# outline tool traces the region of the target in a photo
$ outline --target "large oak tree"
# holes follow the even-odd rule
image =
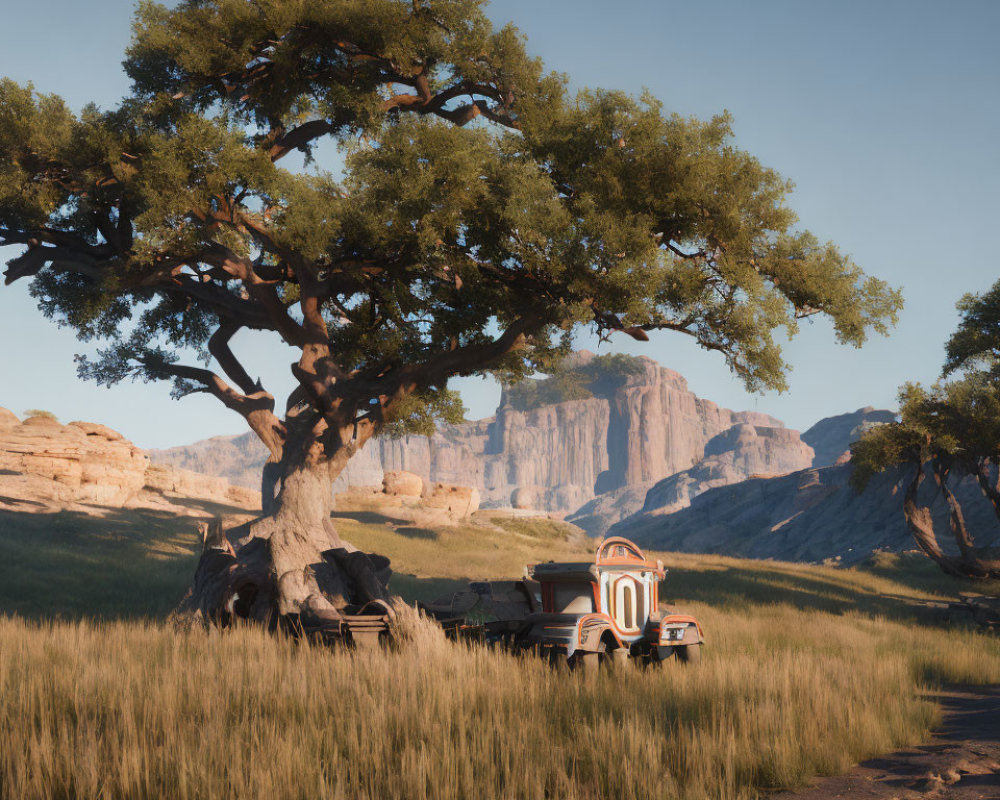
[[[242,416],[271,452],[262,483],[265,517],[228,535],[228,544],[204,556],[188,608],[207,617],[228,606],[259,619],[276,612],[306,620],[327,618],[384,592],[365,557],[353,557],[330,523],[331,481],[369,438],[390,426],[424,428],[461,410],[446,384],[451,376],[491,373],[508,381],[555,363],[580,325],[646,340],[650,331],[677,331],[718,352],[750,389],[784,387],[785,365],[773,335],[814,314],[827,315],[840,341],[859,346],[871,330],[884,332],[900,307],[899,293],[865,274],[836,248],[794,228],[787,181],[732,144],[728,116],[702,121],[665,114],[656,99],[605,91],[568,92],[565,77],[545,72],[513,27],[494,29],[478,0],[184,0],[174,8],[141,2],[125,64],[134,88],[115,110],[71,113],[62,101],[8,81],[0,83],[0,243],[23,248],[8,264],[6,282],[27,278],[43,313],[104,344],[98,358],[80,362],[81,375],[111,385],[128,378],[172,380],[176,396],[205,391]],[[298,386],[280,406],[229,345],[240,330],[270,331],[302,353],[291,367]],[[326,140],[341,146],[347,160],[343,178],[294,167]]]

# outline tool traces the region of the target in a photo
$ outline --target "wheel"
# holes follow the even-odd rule
[[[696,664],[700,662],[701,658],[701,644],[676,646],[675,651],[678,661],[688,664]]]

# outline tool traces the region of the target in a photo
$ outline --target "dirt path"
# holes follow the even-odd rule
[[[807,790],[777,794],[772,800],[834,800],[838,798],[869,800],[1000,800],[1000,686],[949,690],[934,696],[944,711],[943,726],[928,743],[864,762],[847,774],[823,779]]]

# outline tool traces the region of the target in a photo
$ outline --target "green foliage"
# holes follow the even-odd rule
[[[398,438],[408,435],[432,436],[438,424],[457,424],[464,421],[466,411],[458,391],[444,390],[430,390],[410,395],[403,399],[394,410],[392,416],[385,421],[384,433],[392,438]]]
[[[851,445],[851,484],[858,491],[863,491],[874,475],[909,460],[920,459],[921,448],[926,440],[919,430],[900,422],[875,425]]]
[[[549,377],[541,380],[527,379],[508,387],[506,391],[507,402],[515,409],[525,411],[547,405],[599,396],[607,396],[631,376],[642,374],[645,370],[642,359],[624,354],[609,354],[594,357],[585,363],[572,362],[559,364]]]
[[[967,294],[958,303],[961,320],[957,330],[950,338],[946,347],[946,359],[944,370],[946,376],[962,370],[980,370],[992,372],[995,376],[1000,370],[1000,280],[983,294]]]
[[[568,401],[587,399],[594,396],[579,369],[562,370],[543,380],[526,379],[506,389],[506,400],[513,409],[523,411]]]
[[[884,333],[901,305],[900,293],[864,273],[835,247],[793,227],[786,180],[734,146],[729,116],[703,121],[665,114],[656,99],[590,89],[570,98],[563,76],[547,74],[512,26],[494,30],[478,0],[184,0],[172,8],[146,1],[138,7],[125,66],[133,92],[110,112],[90,107],[74,116],[60,100],[4,80],[0,85],[0,242],[24,248],[9,264],[7,282],[26,276],[44,314],[105,345],[96,360],[80,360],[80,375],[111,385],[127,378],[175,380],[175,395],[209,390],[237,411],[249,407],[206,371],[177,364],[183,350],[193,350],[208,363],[213,334],[218,351],[239,328],[270,331],[304,351],[295,372],[311,403],[341,429],[366,416],[399,431],[426,430],[433,420],[455,418],[446,383],[453,375],[494,374],[509,384],[537,371],[551,373],[582,325],[606,337],[619,330],[640,340],[656,329],[681,332],[721,355],[750,389],[783,388],[786,367],[774,334],[815,313],[829,316],[840,341],[860,346],[869,331]],[[296,149],[308,156],[326,138],[348,154],[345,180],[283,168],[282,157]],[[586,376],[560,377],[540,391],[566,397],[594,390]],[[246,397],[260,395],[241,365],[226,375]]]
[[[862,489],[875,473],[905,462],[922,464],[929,460],[944,464],[958,463],[972,472],[981,464],[1000,462],[1000,360],[1000,286],[1000,281],[982,295],[967,294],[957,305],[962,317],[958,328],[948,341],[944,375],[960,375],[925,388],[919,384],[904,384],[899,393],[900,418],[897,423],[876,427],[866,433],[852,446],[853,484]]]

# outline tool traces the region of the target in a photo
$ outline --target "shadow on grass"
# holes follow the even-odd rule
[[[189,585],[201,547],[196,516],[146,509],[94,508],[95,516],[74,511],[51,513],[22,513],[0,510],[0,611],[32,618],[163,618],[174,608]],[[186,501],[187,508],[211,514],[247,513],[246,511],[208,502]]]
[[[832,577],[806,575],[777,568],[769,568],[758,562],[744,570],[732,567],[700,571],[671,568],[660,590],[660,597],[669,604],[676,599],[706,603],[717,606],[745,608],[749,605],[786,605],[805,610],[815,610],[837,614],[853,612],[895,620],[942,627],[949,627],[948,615],[904,595],[877,593]],[[898,573],[886,576],[898,581]]]
[[[400,517],[396,517],[379,512],[369,511],[333,511],[330,518],[337,519],[346,519],[365,524],[396,526],[409,524],[412,520]]]
[[[436,540],[438,537],[438,532],[427,528],[402,526],[396,529],[396,533],[408,538],[415,539]]]
[[[413,520],[373,511],[333,511],[330,516],[335,520],[340,519],[368,525],[376,525],[392,528],[394,533],[412,539],[435,540],[439,538],[439,532],[433,529],[413,525]]]
[[[432,601],[447,594],[468,589],[468,579],[440,578],[420,578],[410,574],[396,573],[391,577],[389,587],[391,591],[397,594],[409,603]]]

